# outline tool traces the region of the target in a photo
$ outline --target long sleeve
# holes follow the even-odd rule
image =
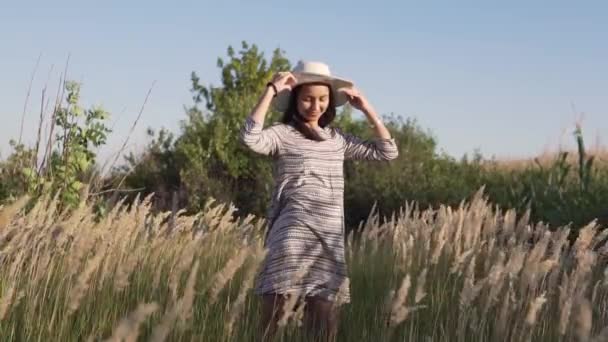
[[[242,143],[250,149],[255,152],[266,155],[273,155],[277,154],[281,143],[277,128],[273,126],[263,129],[263,125],[254,121],[251,117],[248,116],[240,132],[240,139]]]
[[[364,140],[354,135],[343,133],[341,130],[337,129],[342,138],[344,146],[344,155],[346,160],[377,160],[386,161],[396,159],[400,155],[396,144],[394,138],[388,139],[375,138],[368,140]]]

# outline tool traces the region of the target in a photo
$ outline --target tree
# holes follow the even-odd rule
[[[290,64],[280,49],[275,49],[269,62],[257,46],[242,42],[241,49],[238,53],[230,46],[227,50],[228,60],[218,58],[217,65],[221,70],[222,85],[218,87],[202,85],[199,76],[193,72],[191,77],[194,106],[188,110],[188,119],[182,123],[182,134],[176,142],[176,152],[184,164],[180,173],[181,179],[187,190],[190,208],[198,210],[209,196],[222,200],[236,202],[237,207],[243,211],[261,214],[266,206],[265,201],[269,199],[271,171],[268,159],[252,155],[238,140],[239,132],[246,117],[254,106],[265,85],[277,71],[290,70]],[[268,121],[274,120],[277,113],[271,113]],[[206,110],[199,108],[204,103]]]
[[[64,103],[58,103],[52,115],[51,129],[44,150],[43,158],[39,160],[38,156],[40,137],[35,149],[11,141],[14,152],[6,161],[0,164],[0,200],[10,200],[23,194],[28,193],[36,197],[46,192],[59,193],[61,204],[70,207],[75,207],[83,198],[85,183],[89,182],[96,162],[96,149],[106,143],[107,135],[112,131],[105,125],[109,115],[102,107],[82,108],[79,103],[81,84],[73,81],[66,81],[64,85],[67,95]]]
[[[233,202],[241,211],[263,214],[270,196],[271,174],[269,159],[253,154],[238,141],[239,132],[246,117],[252,109],[266,84],[276,72],[290,70],[290,64],[281,49],[275,49],[269,61],[257,47],[242,41],[241,48],[238,52],[230,45],[227,50],[227,59],[218,58],[217,65],[221,73],[221,86],[205,85],[194,71],[191,76],[194,105],[186,110],[187,118],[181,122],[181,131],[177,138],[162,142],[168,136],[162,131],[142,157],[130,156],[129,166],[122,171],[133,168],[135,172],[127,177],[126,184],[131,188],[146,187],[146,192],[157,191],[156,201],[167,204],[173,202],[165,196],[175,197],[169,191],[178,194],[179,202],[194,211],[199,210],[210,197],[227,202]],[[276,119],[277,113],[270,113],[268,122]]]
[[[139,154],[131,153],[125,157],[126,165],[119,166],[113,173],[111,177],[112,181],[107,183],[107,188],[119,188],[124,185],[129,189],[129,197],[133,198],[138,194],[146,196],[151,193],[155,194],[154,208],[163,209],[172,208],[174,199],[177,201],[176,205],[181,208],[187,205],[187,199],[184,195],[181,184],[180,171],[182,164],[177,158],[175,151],[175,135],[164,128],[156,132],[149,127],[147,134],[151,139],[143,153]],[[119,198],[115,196],[114,201]]]

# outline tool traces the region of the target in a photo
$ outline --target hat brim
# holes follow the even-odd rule
[[[341,92],[340,89],[345,88],[353,88],[354,83],[348,80],[337,77],[333,77],[321,75],[304,73],[294,73],[294,75],[299,82],[294,87],[304,84],[313,83],[323,83],[329,85],[333,93],[336,107],[342,106],[348,102],[348,99],[345,93]],[[291,94],[291,90],[285,89],[279,92],[272,102],[274,109],[280,112],[284,112],[288,107]]]

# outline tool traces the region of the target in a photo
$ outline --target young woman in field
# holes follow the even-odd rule
[[[398,156],[398,149],[390,134],[368,101],[349,81],[331,76],[328,66],[318,62],[301,62],[290,72],[279,72],[268,84],[241,130],[241,141],[253,151],[273,157],[274,190],[268,216],[269,227],[265,242],[268,252],[256,282],[255,292],[262,297],[262,322],[266,338],[272,337],[277,329],[277,322],[285,313],[283,309],[290,299],[299,298],[304,306],[304,321],[308,331],[325,340],[334,338],[338,327],[338,304],[351,302],[344,250],[343,162],[350,159],[369,160],[392,160]],[[347,102],[365,114],[376,136],[374,140],[363,140],[330,126],[336,115],[336,108]],[[265,116],[271,105],[283,113],[282,122],[263,128]]]

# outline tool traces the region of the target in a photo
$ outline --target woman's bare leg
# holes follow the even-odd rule
[[[262,296],[262,310],[261,325],[262,341],[272,341],[276,333],[277,329],[278,322],[281,317],[283,310],[285,302],[284,296],[276,294],[266,294]]]
[[[316,297],[310,297],[306,299],[305,314],[305,325],[308,332],[314,339],[314,341],[335,341],[337,334],[339,319],[339,311],[334,302]]]

